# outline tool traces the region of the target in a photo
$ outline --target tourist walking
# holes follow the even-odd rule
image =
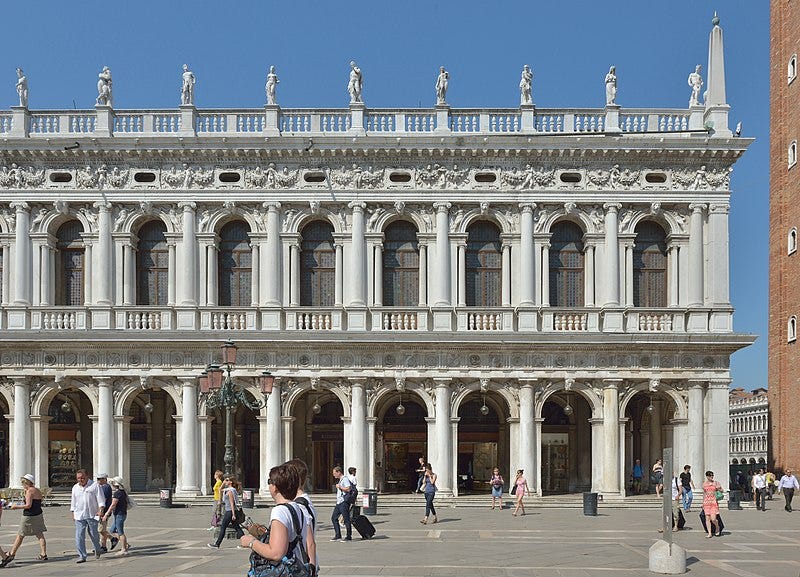
[[[0,567],[4,567],[13,561],[18,550],[25,536],[36,536],[39,542],[40,550],[37,560],[42,561],[48,561],[44,534],[47,530],[44,523],[42,505],[42,492],[35,486],[33,474],[26,474],[21,479],[21,483],[24,490],[24,503],[10,505],[9,509],[22,509],[22,519],[17,536],[9,553],[0,563]]]
[[[302,507],[293,501],[296,497],[300,484],[300,480],[296,466],[290,463],[285,463],[270,469],[268,483],[270,494],[276,505],[271,508],[269,526],[260,539],[250,534],[240,537],[241,548],[251,550],[249,575],[287,575],[306,576],[310,575],[311,561],[307,551],[304,535],[305,529],[309,524]]]
[[[499,509],[502,510],[503,506],[502,496],[504,481],[499,469],[500,468],[495,467],[490,481],[492,498],[492,509],[494,509],[497,500],[499,503]]]
[[[346,534],[345,541],[352,541],[352,528],[349,510],[350,505],[344,497],[351,489],[351,484],[349,478],[343,474],[343,469],[339,466],[333,467],[332,474],[337,482],[335,486],[337,491],[336,502],[331,519],[335,533],[331,541],[338,541],[342,539],[341,530],[338,521],[339,514],[343,518],[346,530]]]
[[[657,497],[661,496],[663,489],[663,463],[662,459],[658,459],[653,466],[652,471],[652,475]]]
[[[706,480],[702,485],[703,493],[703,503],[702,507],[706,518],[707,532],[706,538],[711,538],[715,533],[721,537],[721,529],[718,529],[719,525],[719,508],[718,501],[721,497],[722,489],[720,483],[714,480],[714,474],[711,470],[705,472]]]
[[[310,565],[315,567],[315,573],[319,574],[319,565],[316,554],[316,540],[315,536],[316,522],[316,510],[310,497],[305,491],[305,487],[308,477],[308,468],[306,463],[302,459],[295,458],[285,464],[294,468],[298,476],[298,487],[294,502],[304,509],[305,516],[308,522],[306,531],[304,537]]]
[[[72,487],[70,509],[73,514],[76,530],[75,537],[78,556],[76,563],[85,563],[88,555],[86,548],[85,539],[87,530],[94,547],[94,555],[98,560],[101,555],[101,547],[98,530],[98,512],[105,503],[105,499],[98,483],[89,483],[89,476],[85,469],[81,469],[76,472],[76,484]]]
[[[233,476],[224,477],[221,495],[224,511],[217,538],[215,542],[206,544],[210,548],[219,548],[229,526],[233,527],[237,537],[241,537],[245,534],[236,518],[236,512],[242,507],[238,480]]]
[[[117,476],[111,480],[113,490],[112,501],[107,511],[103,516],[102,520],[107,523],[110,516],[114,514],[114,521],[110,531],[111,549],[113,550],[117,545],[121,543],[121,550],[116,554],[119,556],[126,556],[130,547],[126,537],[124,527],[130,502],[124,482],[121,477]]]
[[[101,550],[104,554],[108,552],[107,545],[109,534],[107,528],[107,522],[104,518],[106,513],[111,505],[113,492],[111,486],[108,482],[108,473],[100,473],[96,475],[96,482],[99,484],[99,488],[103,495],[104,499],[104,506],[98,512],[99,517],[98,526],[98,532],[100,536],[101,546]]]
[[[528,486],[527,481],[523,475],[524,471],[523,469],[517,470],[515,479],[512,486],[511,493],[516,496],[515,508],[513,512],[513,516],[517,516],[519,511],[521,510],[520,515],[525,515],[525,511],[523,501],[525,494],[530,494],[530,490]]]
[[[430,517],[432,516],[432,523],[437,523],[438,519],[436,511],[433,503],[437,488],[436,486],[437,476],[432,470],[432,465],[426,462],[424,466],[425,470],[423,480],[425,500],[426,504],[425,511],[425,516],[419,521],[423,524],[427,524]]]
[[[632,489],[633,493],[637,495],[641,494],[643,475],[644,475],[643,470],[640,459],[636,459],[632,469]]]
[[[776,482],[776,478],[774,473],[770,470],[766,470],[766,478],[767,500],[772,501],[775,489]]]
[[[752,485],[754,497],[754,501],[757,510],[766,511],[766,476],[763,468],[760,468],[752,478]]]
[[[792,470],[786,469],[785,473],[781,478],[778,484],[778,494],[783,493],[785,500],[785,510],[788,512],[792,512],[792,506],[791,506],[794,493],[796,489],[800,489],[797,478],[792,474]]]
[[[693,499],[693,492],[694,486],[690,471],[691,467],[688,464],[684,466],[684,470],[680,475],[680,479],[682,495],[681,494],[684,511],[689,512]]]
[[[212,531],[219,526],[222,517],[224,513],[224,508],[221,499],[221,491],[223,483],[223,472],[220,470],[216,470],[214,474],[215,482],[213,486],[213,495],[214,501],[211,518],[211,526],[206,530]]]
[[[419,464],[418,468],[414,471],[417,473],[418,477],[416,488],[412,493],[418,493],[422,491],[422,487],[425,473],[425,460],[423,456],[418,459]]]

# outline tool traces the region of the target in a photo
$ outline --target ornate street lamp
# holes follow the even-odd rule
[[[259,401],[251,401],[247,396],[243,387],[234,382],[231,373],[236,363],[238,347],[229,339],[222,346],[222,365],[214,364],[209,365],[197,379],[201,394],[206,395],[207,406],[211,409],[221,408],[225,410],[225,435],[224,472],[226,476],[232,474],[234,462],[233,437],[234,413],[239,405],[243,405],[254,411],[262,410],[266,405],[268,397],[272,391],[275,377],[268,371],[264,371],[255,379],[264,397]]]

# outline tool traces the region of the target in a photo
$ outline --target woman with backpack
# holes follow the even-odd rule
[[[276,504],[271,510],[269,525],[260,539],[248,533],[240,538],[241,547],[251,549],[249,577],[270,577],[282,575],[291,575],[295,577],[306,577],[311,575],[313,570],[308,558],[306,544],[306,528],[309,523],[302,507],[293,501],[296,497],[300,483],[300,477],[296,466],[288,463],[270,469],[268,485],[272,497]]]
[[[239,490],[240,486],[235,476],[228,476],[223,479],[222,501],[224,506],[224,512],[220,526],[216,542],[206,544],[210,548],[219,548],[229,526],[232,526],[236,533],[236,537],[242,537],[244,534],[239,522],[236,518],[237,511],[242,509],[241,499]]]
[[[122,548],[118,553],[119,556],[126,556],[130,547],[126,537],[124,527],[127,516],[127,512],[130,504],[126,489],[122,478],[118,476],[111,478],[111,485],[113,489],[111,504],[106,512],[104,513],[103,520],[107,522],[111,514],[114,513],[114,521],[109,533],[112,551],[121,542]]]

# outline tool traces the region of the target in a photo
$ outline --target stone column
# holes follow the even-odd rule
[[[267,461],[268,451],[269,437],[267,417],[263,412],[256,417],[259,425],[259,492],[265,496],[269,494],[268,490],[269,472],[270,468],[265,465]]]
[[[539,478],[536,458],[537,450],[536,445],[538,441],[535,434],[535,412],[534,381],[520,381],[519,386],[519,461],[516,466],[512,463],[509,475],[513,474],[516,469],[523,469],[525,477],[531,480]]]
[[[606,285],[605,306],[619,306],[620,302],[620,271],[619,252],[618,229],[618,212],[622,204],[610,203],[602,205],[606,211],[605,218],[605,241],[606,263]]]
[[[375,307],[379,307],[383,306],[383,246],[377,243],[374,247],[374,257],[373,261],[374,265],[374,280],[373,299]]]
[[[204,495],[208,495],[213,487],[208,486],[208,480],[212,474],[211,447],[211,425],[213,421],[213,417],[206,415],[198,415],[199,428],[200,466],[201,492]],[[261,464],[261,471],[263,471],[263,449],[265,445],[262,439],[260,446],[262,453],[259,460]],[[266,483],[260,486],[260,491],[266,491],[267,487]],[[260,416],[257,418],[262,426]]]
[[[180,300],[180,306],[197,306],[196,285],[197,252],[196,231],[196,217],[195,213],[196,203],[192,202],[181,202],[178,206],[183,209],[183,236],[182,240],[183,248],[183,281],[181,284],[182,292]]]
[[[550,294],[549,279],[550,274],[549,264],[550,266],[549,257],[550,242],[544,242],[542,245],[542,264],[541,287],[541,307],[550,307]]]
[[[585,288],[586,286],[585,303],[586,307],[595,307],[595,255],[596,247],[592,244],[587,244],[585,250],[585,265],[586,279]]]
[[[625,253],[625,288],[624,292],[625,296],[624,302],[626,307],[634,307],[633,280],[633,266],[634,246],[633,242],[627,242],[624,247]]]
[[[619,402],[619,386],[622,380],[614,379],[603,379],[603,492],[612,494],[619,492]]]
[[[289,246],[290,253],[291,279],[290,302],[290,306],[299,306],[300,296],[300,246],[298,242],[294,242]]]
[[[351,260],[349,273],[352,274],[349,306],[363,307],[367,306],[366,297],[366,279],[367,275],[364,209],[367,205],[362,202],[352,202],[348,205],[352,210],[352,224],[351,231],[352,237]]]
[[[427,280],[428,276],[427,253],[427,245],[420,242],[419,247],[419,306],[427,306],[427,287],[428,285]]]
[[[40,302],[41,305],[48,305],[52,304],[53,291],[51,282],[52,278],[51,272],[52,254],[53,249],[47,244],[43,244],[39,246],[40,254],[40,289],[41,287]]]
[[[93,304],[93,261],[93,244],[88,240],[84,238],[84,304],[87,306]]]
[[[206,302],[207,306],[217,306],[218,302],[218,248],[216,235],[210,239],[209,244],[205,246],[206,268]]]
[[[368,470],[366,478],[367,480],[366,487],[372,489],[377,489],[375,466],[376,459],[375,440],[375,425],[378,418],[372,417],[367,417],[367,445],[368,449],[367,454],[367,461],[366,465]]]
[[[452,493],[454,485],[452,475],[452,445],[450,415],[450,406],[451,390],[450,385],[451,379],[447,378],[434,379],[435,387],[435,400],[436,420],[435,424],[436,440],[436,457],[437,461],[436,470],[438,474],[437,487],[444,494]]]
[[[283,455],[282,428],[281,386],[276,378],[272,393],[268,396],[266,409],[267,415],[267,435],[266,454],[264,466],[268,472],[273,467],[281,464]]]
[[[603,482],[605,465],[603,445],[604,419],[597,417],[589,418],[591,429],[591,447],[592,455],[591,459],[592,481],[592,485],[591,492],[603,493]]]
[[[349,439],[345,437],[345,446],[349,448],[350,457],[349,466],[357,467],[357,472],[362,475],[367,475],[367,449],[366,396],[365,391],[366,379],[354,379],[349,379],[351,390],[351,420],[349,430]],[[367,477],[361,477],[366,481]]]
[[[168,276],[168,305],[173,307],[176,303],[176,291],[177,268],[176,259],[176,245],[174,240],[168,239],[167,243],[168,245],[168,269],[169,267]]]
[[[264,284],[266,300],[265,305],[273,307],[281,306],[282,301],[281,294],[282,262],[281,254],[282,245],[280,235],[280,203],[274,202],[265,202],[264,207],[268,209],[267,216],[267,233],[266,248],[263,252],[264,261],[264,270],[268,273]]]
[[[689,380],[688,401],[688,408],[687,431],[688,440],[687,447],[687,463],[691,466],[694,473],[701,480],[705,465],[704,444],[705,440],[704,429],[704,414],[705,398],[704,381],[699,381]]]
[[[295,420],[295,417],[283,415],[281,418],[283,429],[283,457],[282,462],[288,461],[294,457],[293,446],[294,441],[292,432]]]
[[[502,243],[502,269],[501,273],[502,283],[502,299],[501,303],[503,307],[511,307],[511,287],[512,283],[511,268],[511,245],[507,242]]]
[[[29,235],[30,225],[30,218],[29,205],[25,202],[12,202],[9,206],[15,210],[16,217],[15,226],[15,243],[14,252],[15,256],[14,269],[14,305],[27,306],[31,305],[31,243]],[[18,484],[18,475],[15,480]]]
[[[115,423],[115,432],[116,446],[120,448],[116,455],[117,459],[116,465],[112,467],[112,471],[118,471],[118,474],[124,478],[130,480],[130,457],[128,449],[130,441],[130,424],[133,419],[132,416],[115,415],[114,419]]]
[[[536,205],[531,203],[520,204],[521,211],[520,220],[520,270],[519,279],[520,300],[519,304],[522,306],[534,306],[534,284],[536,276],[534,269],[534,227],[533,212]]]
[[[252,264],[251,277],[251,307],[258,307],[260,304],[260,251],[261,243],[260,239],[251,239],[251,260]]]
[[[182,387],[182,421],[180,442],[182,458],[182,477],[177,489],[183,493],[198,494],[200,490],[198,475],[199,471],[197,460],[199,452],[197,437],[198,429],[197,410],[198,394],[195,376],[178,377]]]
[[[725,489],[729,486],[729,478],[728,459],[729,451],[728,440],[729,420],[728,403],[729,381],[725,380],[709,382],[706,397],[708,424],[706,428],[705,467],[715,472],[715,480],[720,482]]]
[[[128,306],[136,302],[136,298],[134,292],[136,269],[136,265],[133,248],[128,240],[123,246],[123,293],[122,304]]]
[[[101,202],[96,202],[92,205],[98,209],[99,214],[98,221],[98,236],[97,253],[99,269],[96,271],[97,285],[97,290],[95,296],[95,303],[102,305],[112,305],[112,280],[111,276],[114,269],[112,258],[112,227],[110,210],[112,205],[108,202],[103,201]]]
[[[335,250],[335,284],[334,305],[340,308],[343,304],[344,267],[343,252],[343,245],[339,242],[334,244]]]
[[[33,474],[38,487],[49,487],[49,423],[53,418],[49,416],[33,415],[31,417],[34,441],[33,444],[33,469],[29,472]]]
[[[0,243],[0,256],[2,259],[3,265],[0,291],[0,304],[5,305],[9,304],[10,276],[10,264],[9,260],[10,252],[10,246],[6,243]]]
[[[710,204],[709,209],[709,219],[710,279],[712,283],[711,301],[713,305],[730,306],[729,289],[729,241],[728,224],[729,204]]]
[[[447,202],[438,202],[433,205],[436,210],[436,267],[437,267],[435,284],[436,290],[433,305],[436,306],[447,307],[451,306],[451,276],[449,230],[449,211],[451,204]]]
[[[20,479],[23,475],[31,472],[32,462],[32,425],[30,411],[31,390],[27,377],[12,376],[10,379],[14,385],[13,445],[10,452],[10,474],[9,485],[13,487],[20,487]],[[29,228],[25,228],[26,233]],[[16,225],[19,226],[19,220]]]
[[[688,306],[693,307],[702,307],[704,303],[704,249],[703,228],[704,212],[707,205],[694,203],[688,206],[692,212],[690,220],[689,257],[689,280],[690,284],[689,291],[689,299]]]
[[[466,242],[458,242],[457,246],[458,270],[457,280],[458,284],[457,289],[457,306],[462,307],[466,307],[466,274],[465,270],[466,264]]]
[[[678,246],[671,243],[667,250],[669,289],[669,294],[668,307],[677,307],[679,303],[679,292],[678,281],[679,277],[678,270],[678,262],[679,250]]]
[[[111,472],[117,463],[114,424],[114,412],[113,385],[110,377],[93,377],[98,386],[97,437],[97,454],[94,460],[95,472]]]
[[[535,475],[531,476],[527,469],[525,471],[526,478],[531,478],[535,480],[535,484],[531,488],[531,490],[541,497],[542,493],[542,445],[541,441],[542,437],[542,425],[545,419],[541,418],[535,418],[535,434],[534,438],[535,452],[534,450],[535,458]],[[509,474],[513,473],[509,470]]]

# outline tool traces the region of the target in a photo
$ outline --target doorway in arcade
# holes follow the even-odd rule
[[[390,402],[377,433],[378,439],[383,439],[383,447],[379,447],[380,451],[376,451],[376,455],[383,455],[383,467],[376,463],[376,479],[382,492],[402,492],[415,490],[417,486],[419,462],[420,457],[427,458],[427,432],[426,413],[424,407],[409,399],[403,402],[398,400]],[[382,482],[379,472],[383,468]],[[432,463],[435,472],[437,463]],[[398,414],[398,406],[403,407]]]
[[[459,419],[458,425],[457,478],[458,494],[467,494],[471,492],[486,492],[490,490],[489,483],[494,467],[500,468],[501,474],[508,476],[507,442],[501,443],[501,438],[506,439],[505,428],[500,426],[499,407],[492,396],[473,394],[460,405],[458,412]]]

